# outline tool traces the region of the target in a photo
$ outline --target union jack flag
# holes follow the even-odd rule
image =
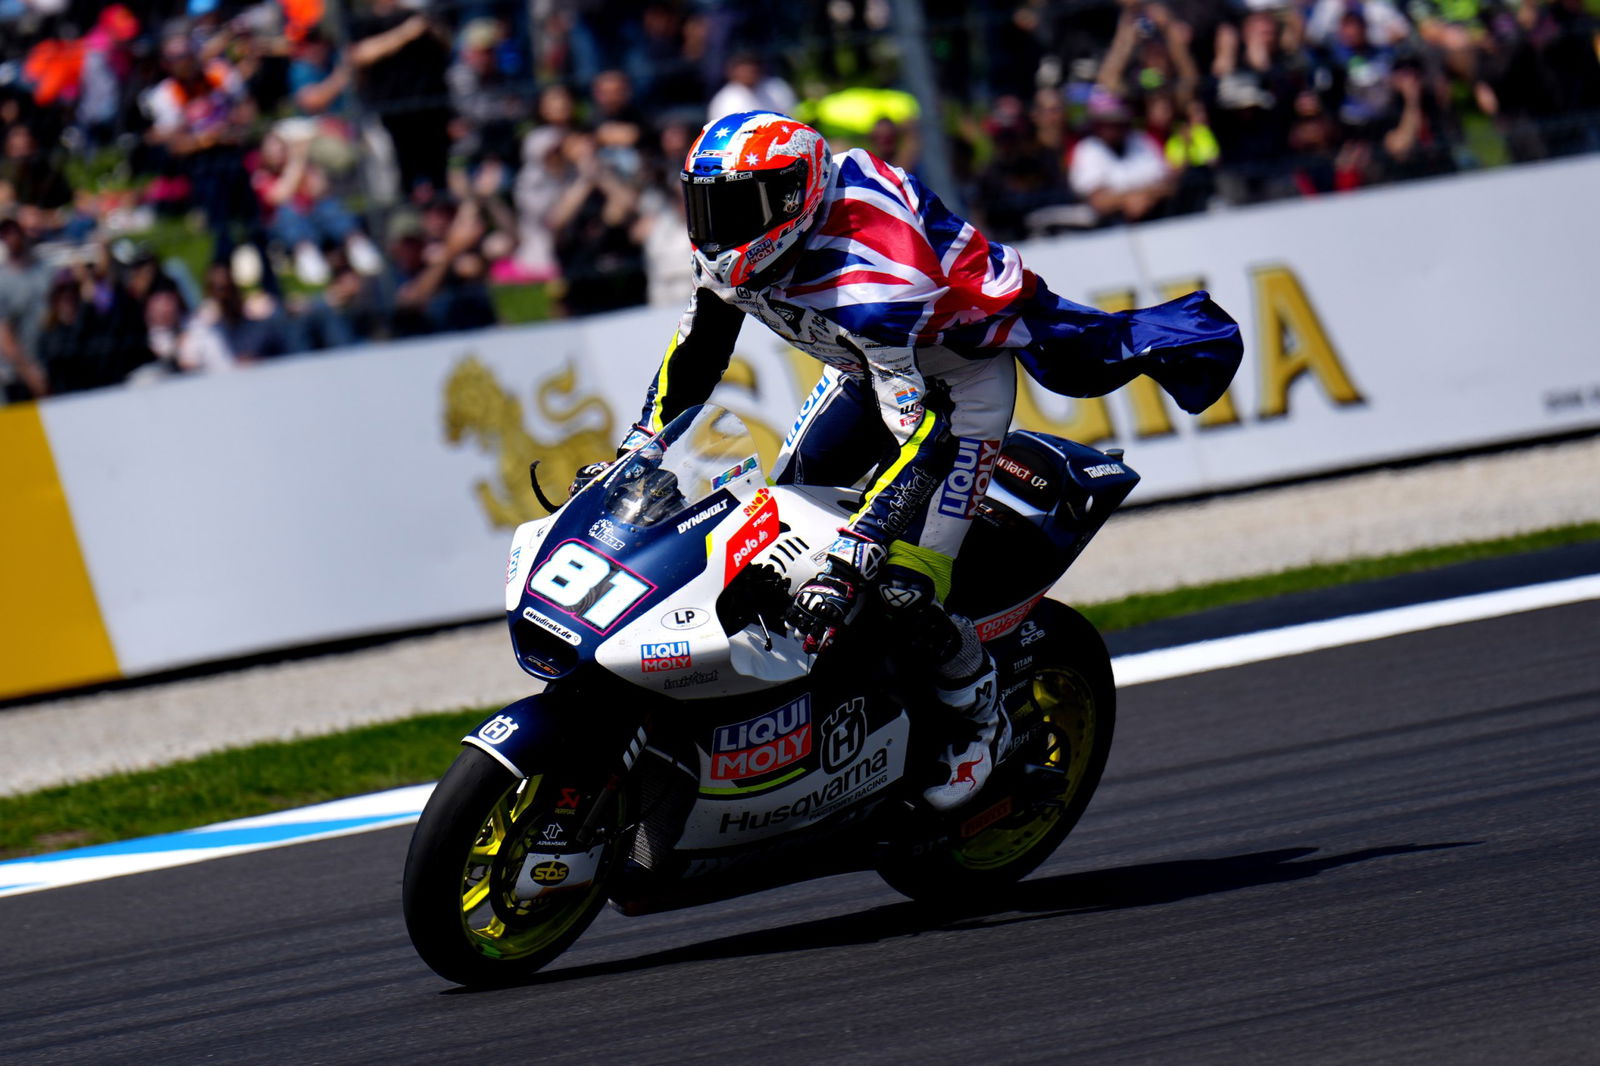
[[[938,344],[974,358],[1008,348],[1042,386],[1067,395],[1099,395],[1142,373],[1150,374],[1190,412],[1202,410],[1221,395],[1239,365],[1242,352],[1237,324],[1201,290],[1154,307],[1109,313],[1059,297],[1024,265],[1017,250],[989,239],[949,209],[916,179],[859,148],[835,156],[836,176],[825,214],[784,286],[788,297],[807,305],[852,332],[883,344],[913,347]]]
[[[1034,281],[1015,249],[986,239],[974,226],[952,213],[915,178],[858,148],[835,156],[836,178],[827,212],[785,288],[791,297],[810,297],[807,303],[849,330],[888,344],[919,345],[942,343],[949,331],[983,322],[985,329],[959,338],[979,348],[1019,347],[1028,343],[1026,327],[1020,333],[1016,302],[1030,292]]]

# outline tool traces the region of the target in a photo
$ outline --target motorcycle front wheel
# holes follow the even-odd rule
[[[622,814],[616,811],[593,881],[583,886],[526,897],[517,891],[521,869],[555,803],[541,791],[544,775],[520,779],[478,748],[465,747],[435,788],[419,819],[407,857],[403,882],[403,909],[408,932],[418,954],[441,978],[466,986],[495,986],[521,982],[565,951],[586,930],[606,900],[605,877],[615,853]]]
[[[1031,616],[1045,636],[1033,652],[1032,680],[1027,700],[1011,711],[1013,732],[1021,740],[1017,751],[998,768],[981,794],[954,814],[940,839],[906,851],[891,852],[878,864],[878,872],[892,888],[918,901],[941,903],[968,901],[1013,883],[1034,870],[1056,850],[1084,813],[1100,780],[1110,750],[1115,720],[1115,690],[1108,652],[1096,628],[1074,610],[1054,601],[1042,600]]]

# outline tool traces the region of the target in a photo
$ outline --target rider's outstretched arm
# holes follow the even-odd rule
[[[697,288],[677,328],[658,369],[648,388],[640,418],[623,443],[624,449],[636,446],[649,434],[656,432],[683,410],[707,400],[727,369],[744,316],[742,311],[720,300],[709,289]]]

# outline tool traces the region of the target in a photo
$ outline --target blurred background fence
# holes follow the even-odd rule
[[[820,126],[838,148],[858,144],[917,174],[998,240],[1085,231],[1580,154],[1600,148],[1600,77],[1593,0],[1035,0],[974,4],[937,0],[847,0],[778,6],[745,0],[281,0],[92,4],[77,0],[0,0],[0,391],[13,401],[175,374],[208,373],[295,352],[683,300],[688,266],[675,173],[687,144],[708,116],[758,106],[788,110]]]

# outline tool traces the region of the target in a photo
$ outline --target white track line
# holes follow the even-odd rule
[[[414,823],[434,786],[427,784],[214,825],[190,831],[0,863],[0,897],[99,880],[276,847]],[[1596,575],[1321,621],[1119,657],[1112,662],[1118,686],[1126,687],[1413,632],[1600,598],[1600,575]]]
[[[0,897],[26,893],[162,869],[284,846],[415,823],[434,786],[429,783],[210,825],[192,830],[0,862]]]
[[[1588,576],[1401,607],[1127,655],[1112,660],[1117,686],[1126,687],[1441,627],[1600,598],[1600,575]]]

